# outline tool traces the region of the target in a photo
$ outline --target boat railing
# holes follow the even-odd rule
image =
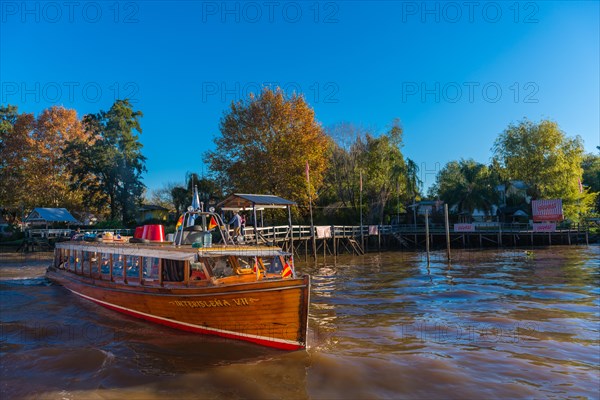
[[[422,234],[426,231],[424,224],[395,224],[391,225],[342,225],[327,225],[314,227],[317,238],[356,238],[375,235]],[[247,243],[280,243],[289,240],[291,235],[292,240],[305,240],[312,237],[312,230],[310,225],[295,225],[291,227],[287,225],[278,225],[280,226],[258,227],[255,231],[253,226],[247,226],[243,231],[243,241]],[[525,223],[474,222],[471,232],[483,234],[510,233],[530,233],[534,231],[531,224]],[[429,231],[432,235],[445,233],[445,227],[443,223],[429,223]],[[578,231],[582,228],[578,225],[567,228],[557,225],[555,232]],[[455,230],[455,223],[450,223],[450,233],[465,233]],[[233,232],[232,228],[229,232]]]
[[[208,212],[196,210],[194,211],[186,211],[183,215],[183,222],[175,232],[173,244],[177,246],[184,244],[184,234],[189,227],[197,225],[199,230],[210,233],[213,229],[217,229],[221,238],[222,243],[221,244],[225,246],[234,244],[232,236],[226,228],[221,216],[213,212]],[[209,230],[209,226],[214,219],[216,223],[215,227]],[[197,218],[200,218],[201,224],[196,224]]]

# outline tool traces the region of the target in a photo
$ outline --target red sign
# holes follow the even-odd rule
[[[533,219],[535,222],[542,221],[558,221],[563,220],[562,199],[553,199],[551,200],[532,200],[532,209]]]
[[[556,230],[556,223],[534,223],[533,226],[533,231],[536,232],[555,232]]]
[[[474,224],[464,223],[456,223],[458,224],[454,224],[454,231],[457,232],[473,232],[475,231],[475,227]]]

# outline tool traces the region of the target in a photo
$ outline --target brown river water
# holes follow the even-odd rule
[[[600,246],[536,247],[531,254],[519,249],[454,251],[452,265],[445,263],[445,253],[434,253],[429,268],[422,252],[393,252],[323,259],[316,264],[300,262],[297,270],[311,274],[313,283],[309,323],[309,347],[306,351],[284,352],[241,342],[181,332],[124,316],[79,298],[43,278],[48,259],[39,253],[25,258],[0,254],[0,398],[97,399],[412,399],[485,399],[600,398]]]

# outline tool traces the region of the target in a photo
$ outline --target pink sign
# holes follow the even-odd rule
[[[458,223],[460,224],[454,224],[454,231],[457,232],[473,232],[475,231],[475,227],[474,224],[462,223]]]
[[[532,200],[532,209],[533,219],[535,222],[542,221],[559,221],[563,219],[562,200],[560,199],[554,199],[550,200]]]
[[[533,231],[536,232],[555,232],[556,230],[556,223],[534,223],[533,226]]]

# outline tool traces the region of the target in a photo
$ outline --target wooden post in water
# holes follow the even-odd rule
[[[311,227],[311,232],[313,252],[314,261],[316,262],[317,260],[316,236],[315,225],[314,227],[312,208],[312,197],[310,184],[309,165],[308,161],[306,161],[306,165],[305,169],[308,189],[309,199],[309,207]]]
[[[425,237],[426,243],[426,250],[427,264],[429,267],[430,261],[430,255],[429,230],[428,215],[428,211],[426,208],[425,213],[425,233],[426,239]]]
[[[498,246],[501,247],[502,247],[502,226],[500,223],[499,227],[498,240]]]
[[[335,226],[332,225],[331,228],[332,232],[331,230],[333,241],[333,250],[334,260],[336,256],[337,258],[337,240],[335,234]]]
[[[291,209],[290,205],[287,206],[288,212],[288,220],[290,239],[290,252],[292,256],[292,260],[294,256],[294,250],[293,231],[293,227],[291,215]]]
[[[448,211],[448,207],[447,202],[444,206],[445,227],[446,238],[447,254],[447,260],[449,264],[451,260],[451,246],[450,241],[449,222]]]

